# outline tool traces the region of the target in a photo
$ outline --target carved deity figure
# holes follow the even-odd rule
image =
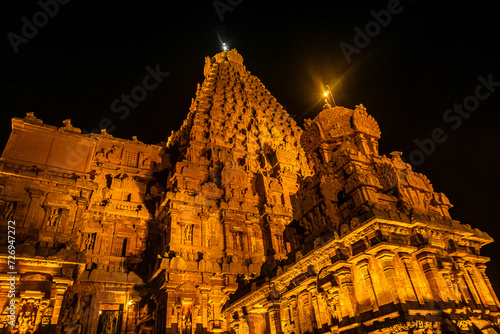
[[[235,245],[237,250],[243,250],[242,237],[242,233],[240,232],[236,232],[235,235]]]
[[[48,219],[48,226],[53,227],[57,227],[59,224],[61,220],[62,213],[62,209],[56,208],[54,209],[52,209]]]
[[[186,225],[184,233],[184,243],[188,244],[192,244],[193,240],[193,225]]]
[[[148,304],[145,304],[143,308],[142,307],[139,314],[139,318],[137,321],[138,334],[148,333],[148,334],[153,332],[154,328],[154,310],[153,313],[150,312]]]
[[[182,334],[192,334],[192,316],[191,309],[189,308],[183,308],[182,315]]]
[[[75,295],[76,304],[74,307],[71,302],[71,304],[67,304],[66,308],[63,310],[61,322],[63,324],[62,331],[66,334],[80,334],[81,330],[81,325],[79,324],[80,314],[79,315],[80,303],[79,296]]]
[[[114,163],[118,163],[120,158],[121,152],[121,148],[118,146],[113,145],[112,147],[107,150],[106,154],[106,158],[107,158],[109,162]]]
[[[96,235],[93,233],[85,233],[84,236],[84,240],[83,238],[81,250],[84,251],[93,251],[94,249]]]
[[[27,302],[24,306],[18,317],[18,324],[17,326],[18,330],[18,334],[30,334],[35,331],[35,327],[36,311],[34,306],[32,302]]]

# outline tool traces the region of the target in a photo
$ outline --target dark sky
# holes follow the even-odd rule
[[[63,119],[71,118],[73,125],[88,130],[97,129],[102,119],[109,119],[114,128],[111,133],[117,137],[130,138],[134,135],[146,143],[158,143],[179,127],[186,115],[197,84],[203,81],[204,58],[221,51],[221,40],[240,52],[248,69],[261,80],[282,105],[299,121],[316,115],[322,108],[321,86],[331,85],[337,104],[351,108],[362,102],[378,122],[382,132],[380,150],[383,155],[402,150],[407,161],[413,153],[415,170],[428,176],[436,191],[446,193],[455,207],[451,211],[453,218],[485,231],[499,242],[484,248],[482,253],[493,258],[488,270],[494,284],[500,293],[500,259],[494,259],[500,251],[500,223],[495,207],[500,184],[498,175],[500,142],[498,132],[500,97],[500,83],[489,92],[483,88],[479,90],[483,100],[475,99],[480,79],[500,82],[498,16],[492,1],[351,1],[341,2],[241,1],[217,1],[231,8],[219,16],[212,1],[140,1],[116,2],[72,0],[60,5],[53,17],[41,15],[42,5],[35,1],[10,1],[0,4],[1,39],[0,48],[0,143],[4,147],[10,130],[10,119],[31,112],[48,124],[60,126]],[[170,74],[121,120],[111,107],[112,102],[142,84],[148,66]],[[430,154],[418,153],[415,139],[428,144],[436,128],[443,130]],[[33,23],[34,19],[40,24],[37,32],[24,29],[29,38],[14,47],[8,38],[23,38],[23,26]],[[473,111],[462,116],[446,110],[465,101]],[[341,42],[358,48],[348,63],[340,47]],[[369,41],[355,43],[356,27],[362,32],[369,28]],[[385,27],[373,24],[375,12],[386,21]],[[382,14],[390,8],[390,19]]]

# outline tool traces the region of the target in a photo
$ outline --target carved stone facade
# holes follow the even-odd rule
[[[361,104],[353,110],[326,104],[322,112],[312,120],[305,120],[301,143],[314,174],[300,180],[300,190],[293,196],[294,210],[294,221],[285,227],[284,236],[289,252],[287,260],[275,262],[268,271],[269,275],[256,280],[236,293],[225,308],[232,329],[238,334],[284,333],[288,334],[328,332],[337,333],[472,333],[476,332],[491,333],[500,332],[498,325],[500,304],[485,273],[487,258],[479,255],[480,247],[493,241],[487,234],[451,219],[448,211],[451,205],[444,194],[434,192],[432,185],[424,175],[413,172],[410,166],[401,160],[401,152],[391,152],[391,158],[379,155],[377,142],[380,136],[379,126]]]
[[[85,135],[68,120],[59,128],[45,124],[30,113],[23,119],[13,118],[11,135],[0,161],[0,277],[1,333],[112,334],[122,333],[197,334],[221,332],[238,334],[352,332],[495,332],[500,304],[485,273],[487,258],[480,256],[479,249],[493,240],[486,234],[451,219],[448,211],[451,205],[444,194],[435,192],[426,177],[411,170],[396,151],[389,157],[378,155],[379,126],[362,105],[351,109],[326,105],[315,119],[306,121],[302,130],[257,78],[245,69],[242,58],[234,49],[205,59],[205,81],[198,87],[184,124],[164,144],[152,145],[116,138],[106,133]],[[11,301],[16,303],[15,326],[9,326]],[[15,224],[15,242],[6,232]],[[14,267],[9,261],[15,245]],[[8,297],[14,287],[15,297]]]
[[[127,328],[127,332],[135,331],[136,313],[127,311],[140,297],[133,287],[144,282],[135,270],[146,247],[148,222],[152,217],[145,206],[154,205],[153,181],[153,172],[161,162],[159,146],[147,145],[135,139],[131,141],[115,138],[105,133],[98,135],[84,135],[67,120],[61,128],[44,124],[30,112],[25,119],[12,119],[12,132],[0,162],[0,203],[2,236],[0,270],[2,277],[0,301],[3,312],[0,333],[10,332],[6,308],[11,299],[7,272],[15,272],[16,327],[12,330],[21,333],[101,333],[105,326]],[[8,224],[15,228],[15,242],[7,237]],[[8,258],[10,247],[15,246],[15,258]],[[10,268],[8,260],[15,261],[14,267]]]

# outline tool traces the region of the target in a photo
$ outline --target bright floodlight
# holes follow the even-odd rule
[[[326,90],[324,93],[325,98],[326,97],[328,96],[328,92]]]
[[[222,47],[224,51],[227,51],[228,49],[228,47],[226,43],[222,43]]]

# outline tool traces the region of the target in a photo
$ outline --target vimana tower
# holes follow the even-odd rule
[[[378,153],[379,126],[361,104],[352,109],[325,105],[315,118],[299,127],[256,76],[251,75],[235,49],[205,59],[204,82],[198,87],[184,124],[163,143],[156,145],[113,137],[104,130],[99,134],[83,134],[66,119],[61,128],[45,124],[32,113],[12,120],[12,131],[0,161],[0,334],[14,333],[25,334],[203,334],[436,333],[500,333],[499,302],[485,271],[488,258],[480,255],[480,247],[493,241],[487,234],[451,218],[448,211],[452,206],[444,194],[435,192],[429,180],[401,159],[401,152],[391,152],[389,157]]]

